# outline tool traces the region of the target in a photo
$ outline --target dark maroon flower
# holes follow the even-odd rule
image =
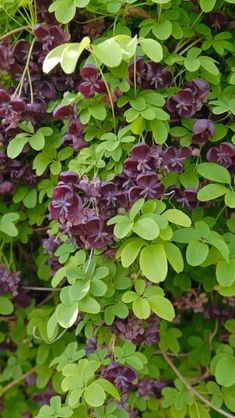
[[[60,181],[68,185],[76,185],[79,180],[77,173],[71,171],[67,171],[60,174]]]
[[[135,61],[134,58],[130,63],[128,67],[128,72],[129,82],[131,86],[135,86],[135,82],[137,86],[142,88],[146,88],[146,89],[151,87],[150,81],[148,80],[147,79],[147,72],[148,68],[147,65],[142,58],[138,57]]]
[[[153,155],[149,146],[144,144],[138,144],[133,147],[130,158],[126,159],[124,165],[124,171],[126,175],[135,178],[138,174],[142,173],[151,172],[155,172],[159,166],[161,162],[159,155]]]
[[[181,205],[182,208],[190,209],[191,210],[195,209],[198,205],[197,194],[197,190],[192,188],[188,188],[183,191],[182,190],[178,190],[178,194],[177,192],[175,196],[177,202]]]
[[[71,105],[59,105],[57,106],[56,106],[53,112],[53,118],[56,120],[61,120],[65,119],[70,118],[74,115],[74,107]]]
[[[81,210],[81,199],[76,195],[75,195],[71,186],[63,184],[59,184],[54,190],[53,199],[50,208],[51,217],[54,219],[68,220],[72,220],[76,218]]]
[[[74,119],[69,125],[67,134],[63,137],[63,144],[67,146],[69,146],[73,148],[77,151],[79,151],[83,148],[88,146],[88,143],[84,140],[83,130],[85,126],[78,120],[80,119]]]
[[[105,93],[107,89],[106,88],[104,81],[100,79],[98,70],[95,65],[90,64],[86,64],[80,71],[80,75],[83,81],[79,86],[79,90],[81,94],[83,94],[84,97],[89,98],[93,97],[96,93]]]
[[[173,146],[169,146],[163,153],[163,161],[164,165],[166,165],[170,171],[177,172],[182,172],[184,168],[184,161],[191,156],[192,152],[190,148],[184,147],[178,149]]]
[[[59,45],[69,41],[70,39],[70,35],[65,33],[60,27],[55,25],[53,26],[48,26],[48,25],[44,23],[39,23],[41,24],[37,24],[34,28],[34,33],[37,39],[41,41],[43,43],[42,48],[44,50],[48,51],[54,48]]]
[[[12,182],[8,181],[2,181],[4,182],[0,182],[0,195],[3,195],[12,193],[14,189],[14,184]]]
[[[169,97],[166,104],[167,108],[171,113],[176,114],[181,117],[187,118],[191,118],[195,112],[194,102],[194,98],[193,94],[190,89],[183,89],[185,90],[180,90],[176,95]]]
[[[140,174],[136,179],[136,186],[135,186],[131,188],[129,193],[129,197],[131,201],[135,201],[139,199],[139,198],[150,199],[157,199],[161,198],[164,192],[164,187],[160,182],[159,184],[158,178],[156,174],[147,173],[145,174]]]
[[[117,191],[118,193],[117,186],[112,182],[105,182],[101,185],[100,189],[101,197],[101,203],[106,207],[113,207],[117,206]]]
[[[12,48],[6,45],[2,44],[0,46],[0,71],[9,71],[14,63],[15,59],[14,58]]]
[[[18,272],[10,272],[4,264],[0,265],[0,295],[4,295],[9,293],[13,295],[11,296],[15,296],[18,294],[18,290],[20,281],[20,273]]]
[[[228,19],[227,17],[222,10],[215,10],[217,11],[213,11],[205,15],[205,18],[203,19],[203,23],[210,27],[210,28],[216,32],[221,32],[226,30],[228,26]]]
[[[224,142],[219,145],[211,148],[210,148],[206,155],[207,160],[213,162],[217,163],[227,168],[230,168],[233,164],[233,159],[235,156],[235,145],[234,145],[230,143]]]
[[[123,391],[128,391],[131,387],[131,386],[136,379],[137,377],[135,370],[130,367],[122,365],[118,363],[112,363],[104,370],[103,374],[105,378],[111,382],[119,389]]]
[[[92,219],[85,223],[84,227],[86,235],[86,247],[89,248],[106,248],[113,240],[113,230],[112,226],[107,226],[106,221],[106,220],[97,217]]]
[[[147,65],[147,75],[146,79],[150,82],[150,87],[153,88],[165,88],[170,86],[171,85],[173,80],[173,76],[171,72],[165,68],[160,64],[153,62],[149,62]]]
[[[196,112],[197,111],[201,110],[203,104],[206,103],[210,89],[209,85],[207,81],[201,78],[196,78],[190,82],[185,82],[182,87],[182,90],[189,89],[192,93],[194,97],[194,102]]]
[[[195,121],[193,128],[192,143],[195,144],[205,144],[209,138],[213,136],[215,133],[215,129],[214,124],[210,121],[206,119],[199,119]]]

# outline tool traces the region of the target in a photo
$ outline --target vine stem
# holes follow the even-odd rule
[[[162,352],[161,353],[163,357],[170,367],[177,377],[178,377],[188,390],[190,392],[197,398],[203,402],[206,405],[223,416],[229,418],[235,418],[235,415],[233,415],[227,412],[220,408],[215,407],[210,401],[203,396],[193,387],[189,384],[187,380],[183,377],[179,371],[175,366],[171,360],[166,353]]]
[[[1,41],[8,38],[8,37],[17,33],[31,29],[31,26],[30,25],[26,25],[18,28],[13,29],[13,30],[8,32],[8,33],[3,35],[3,36],[0,37],[0,41]]]
[[[1,396],[3,394],[15,386],[21,383],[21,381],[25,379],[25,378],[33,373],[36,369],[36,367],[34,367],[32,368],[21,376],[20,378],[13,381],[8,384],[1,389],[0,392]]]
[[[20,96],[22,91],[24,80],[29,67],[31,57],[33,50],[34,45],[36,40],[36,38],[34,38],[32,42],[29,50],[27,59],[24,70],[23,71],[20,81],[13,95],[13,97]]]

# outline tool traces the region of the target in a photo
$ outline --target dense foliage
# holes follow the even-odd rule
[[[53,0],[2,0],[0,4],[0,268],[0,412],[1,418],[90,418],[204,418],[235,417],[235,79],[235,0]]]

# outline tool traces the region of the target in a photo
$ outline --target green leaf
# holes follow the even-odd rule
[[[208,255],[209,251],[209,249],[208,245],[205,244],[200,242],[190,242],[188,245],[186,252],[186,258],[189,265],[194,266],[198,266],[202,264],[206,259]]]
[[[14,311],[14,307],[12,303],[8,298],[1,296],[0,297],[0,314],[3,315],[9,315]]]
[[[177,246],[172,243],[167,243],[167,241],[164,245],[165,250],[167,258],[169,262],[175,271],[178,273],[182,272],[184,268],[184,263],[182,255],[180,250]]]
[[[191,225],[191,220],[186,214],[179,210],[175,209],[170,209],[166,211],[161,215],[165,218],[170,222],[184,227],[190,227]]]
[[[140,297],[138,297],[134,300],[133,305],[133,311],[136,317],[140,319],[146,319],[150,316],[151,312],[150,307],[148,300]]]
[[[168,267],[166,254],[163,245],[159,244],[156,244],[151,246],[147,246],[142,249],[140,256],[140,265],[142,272],[146,278],[155,283],[159,282],[164,281],[167,275]]]
[[[101,63],[105,64],[108,67],[115,67],[119,66],[122,60],[123,53],[121,48],[117,42],[112,38],[111,38],[97,45],[93,45],[92,47],[95,55]]]
[[[207,13],[213,10],[216,3],[216,0],[199,0],[199,3],[201,8],[203,12]]]
[[[144,244],[144,241],[141,239],[136,238],[138,239],[133,239],[126,244],[123,248],[121,252],[121,260],[123,267],[128,268],[136,259],[141,249]]]
[[[16,237],[18,235],[18,231],[14,223],[15,222],[19,219],[19,214],[17,213],[11,212],[2,216],[0,222],[0,230],[6,234],[7,235],[12,237]]]
[[[124,219],[124,221],[115,225],[114,231],[114,235],[119,239],[121,239],[125,237],[129,234],[132,229],[133,225],[133,222],[132,222],[127,218],[128,219]]]
[[[99,303],[93,298],[89,296],[87,296],[79,302],[79,307],[82,312],[91,313],[91,314],[95,314],[99,313],[101,308],[100,307]]]
[[[217,67],[213,61],[210,57],[200,56],[201,65],[206,71],[214,76],[218,76],[220,73]]]
[[[47,74],[60,63],[61,57],[63,52],[66,47],[70,45],[71,44],[66,43],[61,45],[60,45],[49,52],[49,53],[46,57],[43,63],[43,72]]]
[[[225,261],[219,261],[216,267],[216,275],[217,279],[221,286],[226,287],[228,287],[232,285],[235,281],[235,259],[233,259],[228,263]]]
[[[90,289],[90,281],[83,280],[79,280],[71,286],[70,287],[70,291],[69,289],[71,299],[75,301],[79,301],[83,299],[88,293]]]
[[[231,387],[234,383],[235,385],[235,357],[230,356],[227,356],[220,358],[216,365],[215,372],[215,377],[218,384],[225,387]]]
[[[38,151],[44,148],[45,144],[45,138],[41,130],[38,130],[35,134],[30,137],[29,141],[30,145],[34,150]]]
[[[155,142],[158,144],[162,144],[167,140],[169,132],[169,126],[167,123],[157,119],[158,118],[154,118],[150,123],[151,124],[151,128]]]
[[[10,141],[10,142],[7,149],[7,154],[9,158],[13,159],[17,157],[22,151],[27,142],[28,142],[29,138],[27,135],[28,134],[21,135],[23,134],[20,134]]]
[[[70,74],[74,72],[77,64],[77,62],[83,51],[89,47],[90,43],[90,38],[88,37],[84,37],[80,43],[72,43],[67,46],[63,51],[60,62],[61,66],[63,70],[66,74]]]
[[[69,305],[61,304],[57,305],[56,310],[56,315],[58,323],[64,328],[68,328],[72,326],[75,322],[77,318],[78,314],[78,304],[76,303],[72,304],[74,305]]]
[[[181,243],[187,243],[191,242],[198,241],[201,239],[201,235],[198,230],[197,230],[193,228],[184,228],[176,231],[174,231],[173,238],[174,241]]]
[[[215,199],[222,196],[226,193],[228,189],[226,187],[219,184],[210,184],[205,186],[198,192],[197,196],[200,201],[206,201]]]
[[[128,291],[124,293],[122,297],[122,301],[125,303],[130,303],[132,302],[138,298],[138,295],[133,291]]]
[[[158,225],[153,219],[145,217],[140,217],[135,223],[132,229],[134,232],[142,238],[146,240],[152,240],[156,239],[159,235],[160,231]]]
[[[153,296],[149,298],[148,299],[149,303],[152,311],[161,318],[167,320],[167,321],[171,321],[175,318],[175,313],[174,308],[171,302],[166,298],[162,296]]]
[[[215,163],[205,162],[207,163],[202,163],[198,165],[197,170],[199,174],[203,177],[212,181],[217,181],[215,182],[230,184],[231,182],[231,177],[229,172],[227,169],[220,165]]]
[[[168,39],[170,36],[172,32],[172,24],[169,20],[165,20],[165,21],[153,24],[152,31],[154,35],[157,39],[164,40]]]
[[[225,204],[230,208],[235,208],[235,191],[227,190],[226,194],[225,195]]]
[[[143,206],[145,202],[145,200],[144,199],[140,199],[138,200],[137,200],[131,208],[130,210],[130,214],[129,215],[131,220],[135,220],[134,219],[138,213],[139,213]]]
[[[163,58],[163,50],[161,44],[155,40],[148,38],[144,38],[146,39],[140,39],[139,42],[142,49],[146,56],[155,62],[160,62]]]
[[[97,382],[104,390],[106,392],[119,401],[120,400],[120,396],[118,391],[114,385],[112,383],[105,379],[99,379]]]
[[[96,408],[102,406],[105,401],[106,397],[105,392],[103,388],[98,382],[93,382],[85,389],[84,394],[84,398],[87,404],[92,407]]]

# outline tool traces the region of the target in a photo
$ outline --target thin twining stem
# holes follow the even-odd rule
[[[3,394],[12,388],[19,384],[27,377],[33,373],[36,369],[36,367],[33,367],[27,372],[23,374],[20,378],[15,380],[11,382],[1,389],[1,395]]]
[[[162,352],[161,353],[165,360],[168,364],[177,377],[178,377],[188,390],[190,392],[197,398],[203,402],[206,405],[223,416],[229,418],[235,418],[235,415],[233,415],[227,412],[220,408],[215,407],[210,401],[203,396],[193,387],[189,384],[187,380],[183,377],[179,371],[175,366],[171,360],[166,353]]]
[[[8,38],[8,37],[20,32],[25,31],[27,31],[31,29],[31,26],[30,25],[27,25],[23,26],[16,28],[0,37],[0,41],[1,41]]]

